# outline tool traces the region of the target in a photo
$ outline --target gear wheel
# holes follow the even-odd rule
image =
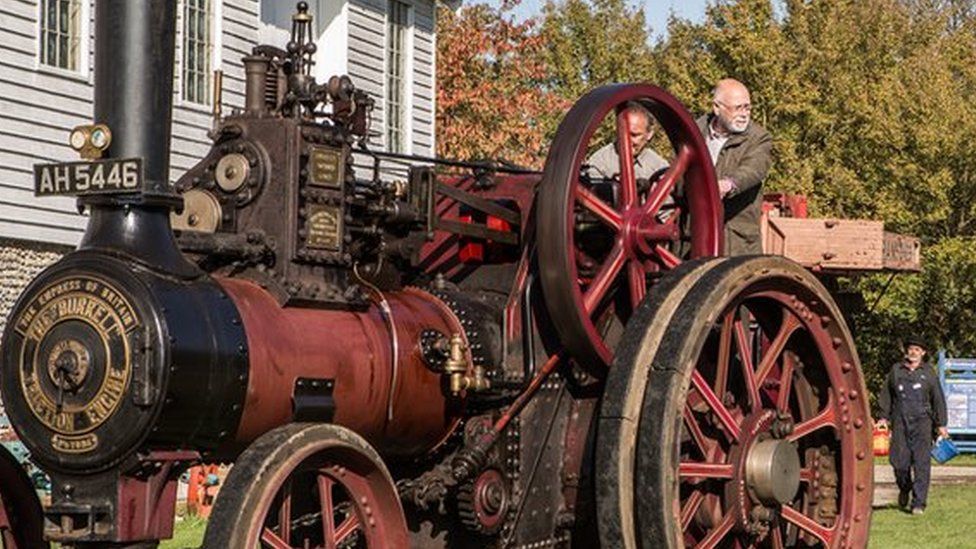
[[[510,508],[511,496],[508,484],[502,474],[497,469],[488,469],[479,474],[477,478],[460,486],[457,494],[458,512],[461,522],[469,529],[474,532],[485,535],[497,534],[504,525]]]

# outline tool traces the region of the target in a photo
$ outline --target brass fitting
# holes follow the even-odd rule
[[[486,377],[484,368],[480,366],[472,366],[465,355],[467,348],[460,334],[454,333],[447,344],[447,358],[443,364],[443,373],[448,376],[449,391],[453,396],[457,396],[464,391],[482,391],[490,388],[490,380]],[[469,376],[468,370],[472,372]]]

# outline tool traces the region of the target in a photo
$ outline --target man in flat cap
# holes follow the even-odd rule
[[[940,382],[934,368],[923,360],[926,353],[926,346],[920,338],[911,337],[906,340],[905,359],[894,364],[886,379],[878,398],[880,409],[878,426],[890,425],[892,435],[889,456],[899,490],[899,506],[907,510],[911,495],[911,513],[922,514],[925,510],[930,477],[930,454],[935,432],[940,436],[948,436],[946,404]]]

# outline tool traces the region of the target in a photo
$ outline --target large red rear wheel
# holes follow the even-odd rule
[[[609,315],[624,321],[646,295],[649,275],[672,268],[685,259],[720,254],[722,212],[714,172],[706,144],[689,112],[672,96],[661,88],[646,84],[617,84],[600,87],[583,96],[569,111],[556,132],[539,189],[536,233],[541,285],[550,320],[561,344],[576,363],[602,378],[613,357],[612,345],[604,339]],[[663,128],[675,152],[668,169],[655,181],[643,186],[635,177],[630,135],[623,111],[630,101],[643,105]],[[596,149],[594,136],[603,123],[612,123],[618,145],[620,167],[618,179],[607,184],[594,182],[586,175],[586,160]],[[680,186],[682,212],[677,215],[659,215],[668,198]]]
[[[615,392],[606,394],[602,405],[597,447],[598,501],[602,542],[610,547],[790,547],[794,546],[861,547],[866,544],[871,513],[872,461],[869,405],[852,338],[836,305],[822,285],[802,268],[782,258],[769,256],[717,260],[669,285],[669,298],[648,301],[628,326],[607,383]]]

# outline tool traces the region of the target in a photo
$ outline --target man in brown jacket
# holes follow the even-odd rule
[[[715,167],[725,212],[725,243],[727,255],[762,254],[759,225],[762,199],[762,183],[767,174],[771,164],[772,137],[764,128],[751,120],[751,103],[749,91],[741,82],[733,79],[722,79],[713,90],[713,112],[698,119],[698,125],[706,141]]]

